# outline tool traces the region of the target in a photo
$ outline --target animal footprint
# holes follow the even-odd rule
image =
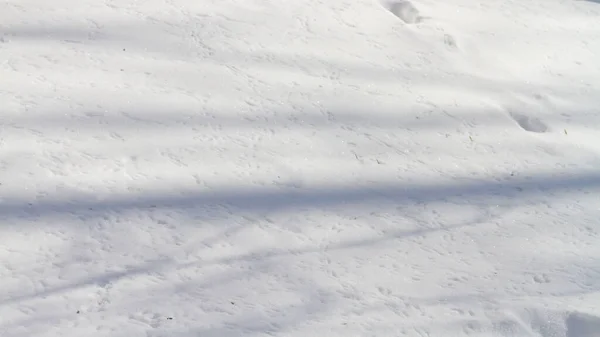
[[[527,131],[537,133],[543,133],[548,131],[548,126],[538,118],[528,116],[523,114],[511,112],[510,115],[517,123],[521,128]]]
[[[596,316],[589,315],[584,313],[577,312],[573,312],[568,315],[565,323],[567,328],[566,337],[598,337],[600,334],[600,318]]]
[[[411,2],[407,1],[399,1],[397,2],[388,3],[386,7],[393,14],[397,17],[404,22],[408,24],[412,24],[422,22],[423,18],[418,10]]]
[[[444,37],[444,44],[450,49],[457,49],[457,42],[455,38],[451,35],[449,34],[445,34]]]

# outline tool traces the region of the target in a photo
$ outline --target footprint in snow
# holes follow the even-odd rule
[[[543,122],[540,119],[522,114],[513,112],[511,112],[510,115],[517,123],[520,127],[526,131],[537,133],[543,133],[548,131],[548,126]]]
[[[568,315],[565,323],[567,329],[566,333],[566,337],[596,337],[600,336],[600,317],[578,312],[573,312]]]
[[[420,23],[429,18],[421,15],[420,11],[409,1],[405,0],[393,0],[390,2],[383,2],[382,5],[394,15],[402,21],[407,24],[415,24]],[[448,34],[444,34],[443,41],[447,48],[451,50],[455,50],[458,49],[457,41],[452,35]]]
[[[397,17],[404,22],[408,24],[412,24],[422,22],[423,18],[420,14],[419,10],[409,1],[394,1],[396,2],[391,2],[384,5],[389,11]]]

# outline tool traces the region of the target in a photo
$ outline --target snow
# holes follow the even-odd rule
[[[75,337],[380,336],[474,336],[599,337],[600,328],[600,3],[595,0],[419,0],[380,2],[376,0],[288,1],[254,0],[126,0],[6,0],[0,9],[0,337]]]

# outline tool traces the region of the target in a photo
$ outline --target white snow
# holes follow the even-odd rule
[[[599,337],[600,331],[600,4],[598,0],[411,0],[386,2],[375,0],[202,0],[5,0],[0,7],[0,337],[108,337],[387,336],[472,336]]]

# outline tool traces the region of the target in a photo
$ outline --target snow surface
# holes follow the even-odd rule
[[[600,337],[600,0],[424,0],[385,2],[374,0],[202,0],[6,0],[0,4],[0,337],[68,337],[399,336],[477,336]]]

